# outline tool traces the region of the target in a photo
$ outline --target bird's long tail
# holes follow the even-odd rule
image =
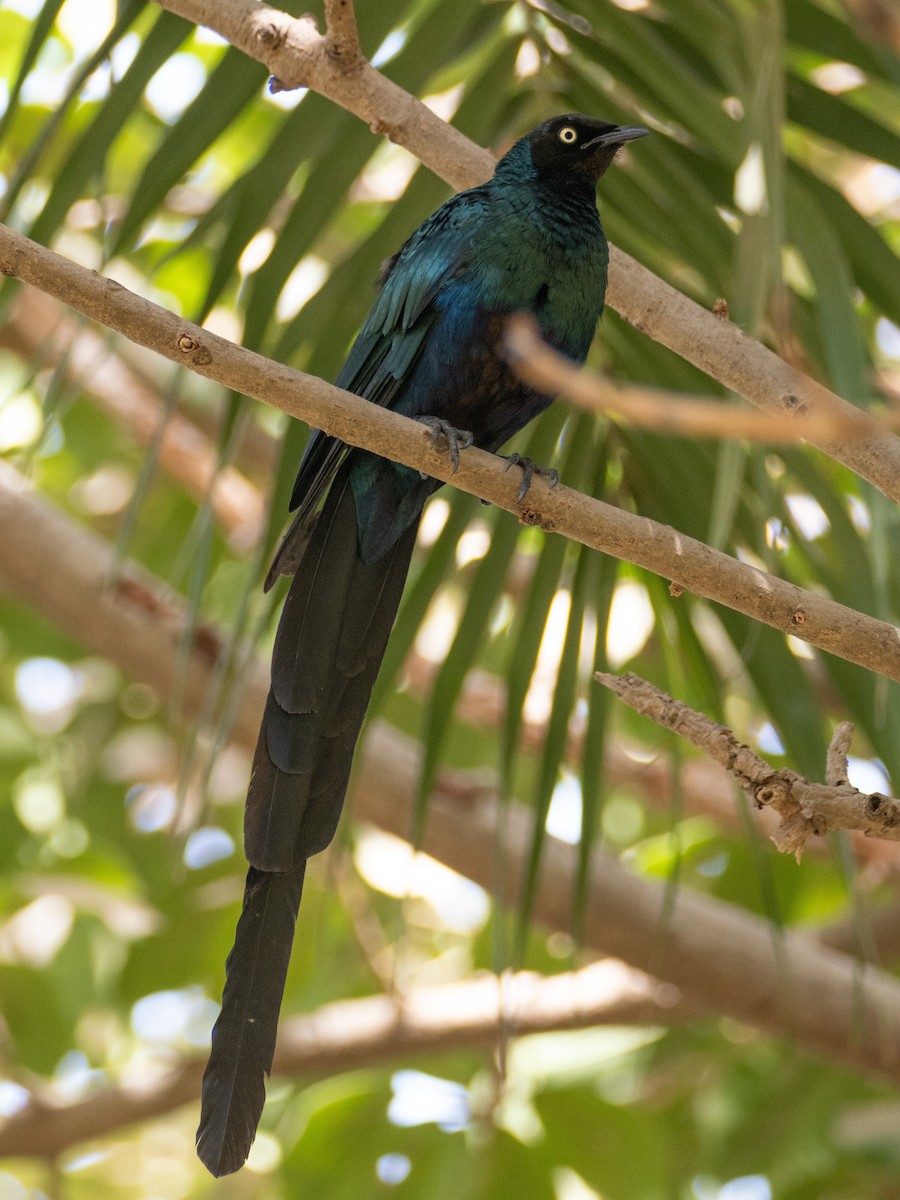
[[[337,825],[349,777],[353,753],[402,592],[418,523],[415,519],[383,556],[372,564],[361,557],[349,462],[339,471],[299,565],[281,616],[273,654],[272,681],[255,755],[245,817],[245,849],[250,865],[235,943],[227,962],[222,1009],[213,1031],[211,1056],[204,1075],[197,1143],[199,1157],[215,1177],[231,1173],[243,1165],[253,1140],[264,1102],[264,1078],[271,1070],[278,1020],[307,858],[329,845]]]
[[[214,1177],[232,1173],[244,1163],[254,1138],[265,1099],[264,1077],[271,1070],[281,998],[285,981],[304,876],[304,868],[290,872],[263,872],[251,866],[248,872],[242,908],[233,947],[226,964],[226,979],[221,1012],[213,1031],[212,1052],[203,1078],[201,1119],[197,1134],[197,1153]]]

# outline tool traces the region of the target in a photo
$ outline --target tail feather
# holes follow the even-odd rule
[[[355,745],[401,597],[419,522],[414,521],[387,553],[375,563],[364,562],[359,552],[356,507],[349,481],[349,462],[337,477],[291,589],[280,622],[273,657],[272,685],[258,742],[245,816],[245,850],[249,861],[263,870],[287,870],[328,845],[337,827]]]
[[[330,681],[341,638],[345,608],[355,603],[354,586],[355,569],[358,562],[356,514],[348,474],[345,470],[335,481],[288,594],[279,623],[272,660],[272,691],[281,709],[294,714],[317,712]]]
[[[245,812],[245,852],[251,864],[233,950],[228,958],[222,1011],[214,1029],[212,1053],[204,1078],[197,1154],[216,1177],[237,1170],[247,1158],[265,1099],[264,1079],[271,1067],[280,1008],[307,858],[325,848],[334,836],[349,778],[355,746],[402,593],[418,525],[415,511],[408,525],[374,562],[363,558],[351,479],[352,456],[338,473],[310,537],[310,522],[298,530],[298,538],[308,538],[283,610],[273,651],[272,682],[256,750]],[[282,565],[292,554],[289,535],[279,554]]]
[[[271,691],[268,696],[261,727],[261,740],[272,762],[282,773],[292,776],[311,775],[315,768],[317,757],[318,733],[321,717],[318,711],[306,713],[294,713],[284,710]],[[249,788],[254,789],[252,781]]]
[[[305,856],[298,858],[296,853],[307,805],[313,765],[309,754],[304,752],[305,744],[288,764],[283,755],[290,755],[290,749],[279,736],[279,728],[284,717],[270,692],[266,710],[274,709],[277,715],[271,719],[264,718],[258,737],[245,811],[244,828],[245,855],[261,871],[290,871],[296,861],[301,862]]]
[[[197,1134],[197,1153],[208,1170],[216,1177],[232,1173],[243,1165],[255,1135],[265,1098],[264,1078],[271,1070],[280,1008],[291,951],[294,929],[304,878],[304,867],[290,873],[264,873],[251,866],[248,871],[242,911],[233,948],[226,963],[226,981],[221,1012],[213,1030],[211,1055],[203,1077],[201,1119]]]
[[[405,583],[419,522],[414,520],[384,558],[374,563],[367,563],[358,558],[353,580],[354,594],[364,598],[364,602],[347,605],[344,613],[334,666],[338,673],[349,680],[373,667],[376,675],[380,666]]]

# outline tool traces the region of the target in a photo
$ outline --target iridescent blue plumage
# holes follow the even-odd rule
[[[505,316],[518,311],[532,312],[547,340],[578,363],[585,358],[603,309],[609,253],[594,200],[598,166],[608,165],[621,142],[605,144],[572,168],[571,155],[584,155],[580,144],[570,149],[558,141],[557,130],[581,121],[582,143],[615,127],[569,115],[555,120],[518,142],[501,161],[490,182],[455,196],[428,218],[386,266],[376,301],[335,383],[408,416],[433,416],[472,433],[477,446],[494,451],[543,410],[553,399],[524,385],[495,352]],[[422,487],[412,471],[393,469],[408,488],[402,500],[396,496],[402,485],[387,472],[375,470],[363,452],[354,452],[359,466],[352,474],[361,527],[363,555],[378,555],[403,529],[402,520],[383,521],[383,504],[396,502],[412,521],[432,489]],[[301,505],[300,525],[305,527],[342,453],[335,441],[316,433],[308,449],[295,486],[292,507]],[[536,164],[532,148],[544,135],[554,139],[564,157]],[[392,494],[378,497],[378,487]]]
[[[422,506],[439,484],[406,467],[314,432],[300,467],[291,506],[299,510],[270,572],[269,585],[282,573],[295,574],[279,625],[272,662],[272,682],[254,762],[245,818],[245,850],[251,866],[205,1083],[197,1152],[214,1175],[234,1171],[245,1161],[264,1101],[264,1076],[270,1069],[292,930],[307,858],[329,844],[339,818],[356,742],[402,591]],[[376,299],[336,382],[340,386],[413,418],[436,418],[470,434],[475,445],[493,452],[548,406],[552,398],[519,381],[497,349],[511,313],[531,312],[548,342],[577,362],[584,361],[602,311],[609,253],[595,205],[595,185],[623,143],[644,133],[571,114],[548,121],[511,147],[488,183],[453,197],[421,225],[385,267]]]

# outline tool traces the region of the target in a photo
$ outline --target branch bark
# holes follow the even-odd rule
[[[900,902],[895,901],[882,907],[865,913],[862,919],[855,913],[840,921],[819,928],[814,931],[816,936],[822,943],[845,953],[867,958],[872,954],[879,963],[896,963],[900,958]]]
[[[28,288],[21,291],[0,333],[0,343],[37,366],[62,366],[67,383],[84,391],[99,407],[129,431],[140,446],[156,445],[160,464],[198,504],[208,499],[215,518],[228,533],[235,551],[246,552],[261,536],[264,518],[264,502],[258,489],[234,466],[220,465],[218,453],[206,435],[191,421],[179,413],[169,413],[157,392],[115,355],[105,339],[89,328],[80,327],[67,311],[36,290]]]
[[[649,761],[629,751],[626,742],[608,742],[604,751],[603,776],[609,788],[628,790],[649,807],[671,812],[677,800],[686,814],[710,816],[721,828],[734,837],[745,837],[746,827],[732,781],[721,765],[704,758],[691,758],[679,764],[677,773],[670,759],[662,754]],[[459,719],[477,729],[499,731],[503,726],[507,691],[499,678],[476,667],[468,672],[457,706]],[[854,855],[868,885],[894,877],[900,867],[900,844],[855,832],[850,838]],[[404,663],[403,678],[412,695],[425,702],[431,693],[439,665],[411,651]],[[548,732],[546,722],[523,718],[518,746],[527,753],[540,754]],[[579,763],[583,750],[584,719],[576,713],[569,724],[566,759],[569,764]],[[752,814],[762,834],[772,838],[782,819],[772,807],[752,806]],[[824,840],[817,838],[807,843],[807,849],[831,857],[833,851]]]
[[[900,56],[900,12],[891,0],[844,0],[845,7],[849,10],[856,24],[860,26],[865,35],[877,45],[884,45],[889,47]]]
[[[688,396],[659,389],[618,386],[610,380],[578,366],[542,340],[536,321],[523,313],[509,319],[505,342],[507,357],[523,380],[546,393],[562,395],[591,412],[622,417],[629,424],[663,434],[694,438],[737,439],[771,443],[864,436],[869,424],[860,422],[859,410],[841,413],[833,410],[808,411],[786,403],[782,415],[728,404],[719,397]],[[883,422],[880,426],[887,431],[891,423]]]
[[[663,884],[633,876],[603,850],[592,853],[589,892],[580,922],[586,947],[622,960],[701,1000],[705,1006],[778,1036],[790,1037],[802,1048],[866,1073],[900,1082],[900,982],[859,964],[794,931],[779,938],[765,921],[734,906],[680,888],[673,898]],[[70,635],[171,697],[176,676],[178,630],[185,621],[183,611],[144,573],[125,575],[135,584],[113,593],[102,589],[113,555],[105,544],[29,493],[11,467],[0,463],[0,527],[22,531],[0,564],[3,578]],[[481,775],[466,791],[443,776],[432,797],[421,849],[490,890],[495,884],[499,802]],[[377,722],[366,740],[352,807],[353,815],[404,838],[413,827],[420,748]],[[533,912],[538,923],[568,932],[573,926],[573,884],[578,868],[578,849],[547,837]],[[505,900],[518,904],[531,846],[531,814],[514,805],[502,824],[507,867]],[[267,688],[267,672],[260,667],[242,690],[233,733],[240,745],[252,752]],[[215,648],[221,641],[211,629],[191,658],[182,708],[189,713],[198,712],[215,663]],[[42,563],[54,562],[53,578],[43,579]]]
[[[765,411],[781,416],[791,412],[825,413],[853,423],[858,431],[850,441],[835,437],[809,438],[811,443],[850,468],[895,500],[900,502],[900,440],[819,383],[787,363],[728,320],[721,319],[676,290],[614,245],[611,249],[607,303],[627,321]],[[235,46],[267,66],[283,88],[309,87],[365,120],[374,131],[402,145],[456,189],[471,187],[491,176],[494,159],[363,60],[347,71],[329,50],[330,38],[319,33],[313,17],[294,18],[257,0],[155,0],[162,7],[217,31]]]
[[[463,452],[458,471],[454,471],[447,455],[432,447],[432,434],[418,423],[246,349],[189,322],[6,228],[0,225],[0,272],[30,283],[125,336],[198,373],[289,413],[347,442],[409,465],[515,513],[523,524],[536,525],[656,572],[676,584],[871,670],[900,682],[900,629],[777,578],[647,518],[639,517],[561,486],[551,489],[542,481],[533,485],[523,503],[516,498],[518,481],[497,457],[473,448]]]
[[[787,1037],[806,1050],[869,1074],[900,1080],[900,983],[886,975],[823,947],[807,934],[791,931],[780,937],[765,921],[741,909],[680,887],[670,905],[665,885],[633,876],[604,851],[594,850],[586,905],[580,920],[585,946],[620,959],[674,986],[714,1010],[778,1036]],[[447,797],[439,790],[432,796],[422,849],[487,888],[494,878],[498,804],[495,796],[475,787],[468,803],[457,790]],[[403,838],[410,827],[410,802],[418,776],[418,752],[379,725],[367,740],[353,812]],[[577,849],[547,837],[534,909],[536,921],[566,931],[573,927],[572,886],[577,870]],[[505,818],[503,833],[508,875],[506,896],[510,904],[518,904],[531,841],[531,815],[517,806]]]
[[[333,42],[328,33],[321,34],[312,15],[295,18],[258,0],[155,0],[160,6],[194,23],[211,28],[249,56],[264,64],[273,76],[275,91],[308,87],[363,119],[375,135],[384,135],[410,150],[419,160],[458,190],[486,181],[492,175],[495,158],[451,126],[361,58],[348,63],[332,52]]]
[[[310,1014],[282,1021],[273,1065],[273,1074],[307,1079],[378,1064],[449,1051],[491,1049],[501,1035],[509,1037],[602,1025],[666,1024],[700,1011],[681,1003],[677,991],[609,959],[576,972],[547,977],[525,972],[501,979],[486,977],[443,987],[422,988],[398,998],[381,995],[329,1004]],[[115,1132],[130,1124],[154,1118],[199,1098],[203,1061],[188,1058],[148,1081],[146,1070],[138,1083],[109,1086],[82,1100],[62,1105],[36,1092],[22,1110],[0,1122],[0,1156],[54,1158],[79,1143]]]
[[[828,752],[824,784],[811,781],[788,769],[775,770],[729,730],[632,673],[619,676],[598,672],[593,678],[616,694],[629,707],[691,742],[731,774],[755,805],[773,808],[782,819],[770,838],[780,851],[796,854],[799,859],[810,836],[823,836],[837,830],[854,830],[867,835],[900,842],[900,801],[878,794],[864,795],[848,782],[846,758],[853,726],[845,722],[838,726]]]
[[[200,714],[212,680],[212,673],[225,639],[213,626],[203,625],[195,628],[190,668],[182,673],[179,664],[180,647],[189,623],[181,602],[166,586],[132,563],[119,564],[113,550],[102,540],[35,495],[29,483],[9,464],[0,460],[0,526],[3,530],[3,552],[0,556],[0,580],[53,623],[121,667],[127,674],[152,686],[161,696],[174,700],[178,694],[187,713]],[[261,664],[250,685],[252,702],[239,708],[234,735],[243,745],[254,745],[268,683],[267,673]]]
[[[353,6],[352,0],[324,0],[324,6],[326,25],[326,44],[328,53],[337,61],[345,72],[355,70],[364,63]]]

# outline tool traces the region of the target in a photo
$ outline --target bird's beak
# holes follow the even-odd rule
[[[586,151],[603,146],[617,146],[647,135],[649,131],[643,127],[617,126],[586,143],[582,147],[582,151]]]

